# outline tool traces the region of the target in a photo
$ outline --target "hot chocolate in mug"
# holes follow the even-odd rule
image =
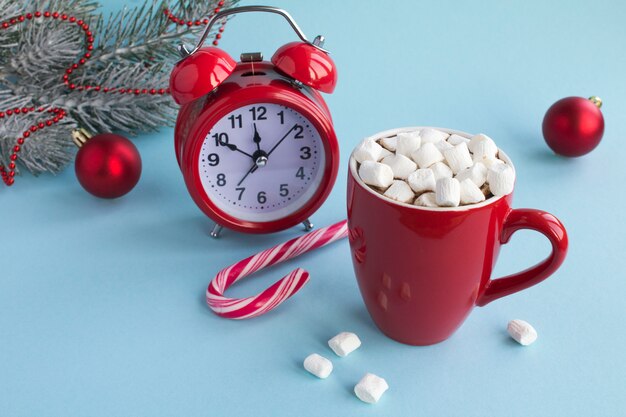
[[[496,299],[524,289],[541,282],[557,270],[566,256],[568,241],[566,230],[556,217],[546,212],[534,209],[511,209],[513,193],[498,197],[492,197],[481,203],[457,207],[424,207],[392,201],[373,190],[360,179],[357,173],[357,162],[351,155],[349,163],[347,199],[349,239],[353,264],[360,291],[370,315],[383,333],[400,342],[413,345],[428,345],[444,341],[461,325],[474,306],[483,306]],[[507,243],[513,233],[521,229],[530,229],[542,233],[551,242],[552,252],[545,260],[521,272],[492,280],[492,273],[501,245]],[[423,128],[414,127],[389,130],[373,136],[374,140]],[[500,149],[498,157],[513,167],[511,160]],[[469,134],[448,129],[436,129],[470,138]]]

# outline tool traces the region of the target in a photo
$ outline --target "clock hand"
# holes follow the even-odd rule
[[[258,165],[255,163],[251,168],[244,176],[239,182],[237,185],[238,186],[240,186],[244,181],[247,177],[248,175],[254,172],[258,169]]]
[[[296,128],[297,124],[294,124],[287,132],[272,148],[268,153],[267,156],[271,155],[273,151],[277,148],[288,135]]]
[[[250,154],[238,148],[236,145],[228,143],[222,143],[222,145],[228,147],[230,150],[239,152],[253,159],[255,158]]]
[[[257,130],[256,123],[253,123],[254,129],[254,135],[253,140],[256,144],[257,145],[257,149],[260,153],[261,150],[260,146],[261,138]]]

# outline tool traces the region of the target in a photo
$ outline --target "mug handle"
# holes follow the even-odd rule
[[[567,252],[568,244],[567,232],[561,222],[551,214],[540,210],[530,209],[513,209],[509,213],[504,222],[500,240],[502,244],[506,244],[514,233],[521,229],[528,229],[537,231],[546,236],[552,245],[552,252],[545,260],[521,272],[497,279],[488,281],[477,298],[476,305],[483,306],[497,299],[525,289],[539,283],[555,272],[560,266],[564,260]]]

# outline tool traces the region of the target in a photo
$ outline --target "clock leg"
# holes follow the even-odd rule
[[[309,221],[311,220],[307,219],[302,223],[304,226],[304,230],[307,232],[313,229],[314,227],[314,225]]]
[[[211,232],[210,231],[210,236],[213,238],[219,238],[220,235],[223,228],[224,227],[218,224],[215,224],[215,225]]]

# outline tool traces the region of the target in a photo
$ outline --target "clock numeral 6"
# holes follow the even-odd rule
[[[219,155],[215,153],[212,153],[208,155],[207,160],[210,166],[216,166],[219,164],[220,158],[219,160]]]
[[[287,195],[288,197],[289,192],[288,188],[288,184],[280,184],[280,196],[286,197]]]
[[[300,156],[301,159],[306,160],[310,158],[311,156],[311,148],[307,146],[303,146],[305,147],[301,147],[300,150],[302,153]]]
[[[264,191],[260,191],[257,195],[257,199],[258,203],[263,204],[267,201],[266,193]]]
[[[238,200],[241,201],[242,199],[243,194],[245,190],[245,187],[238,187],[234,189],[239,192]]]
[[[215,146],[224,146],[229,144],[229,138],[227,134],[228,133],[215,133],[215,134],[211,136],[215,139]]]
[[[221,173],[220,172],[217,176],[217,185],[221,187],[222,186],[226,185],[226,178],[225,174]]]

